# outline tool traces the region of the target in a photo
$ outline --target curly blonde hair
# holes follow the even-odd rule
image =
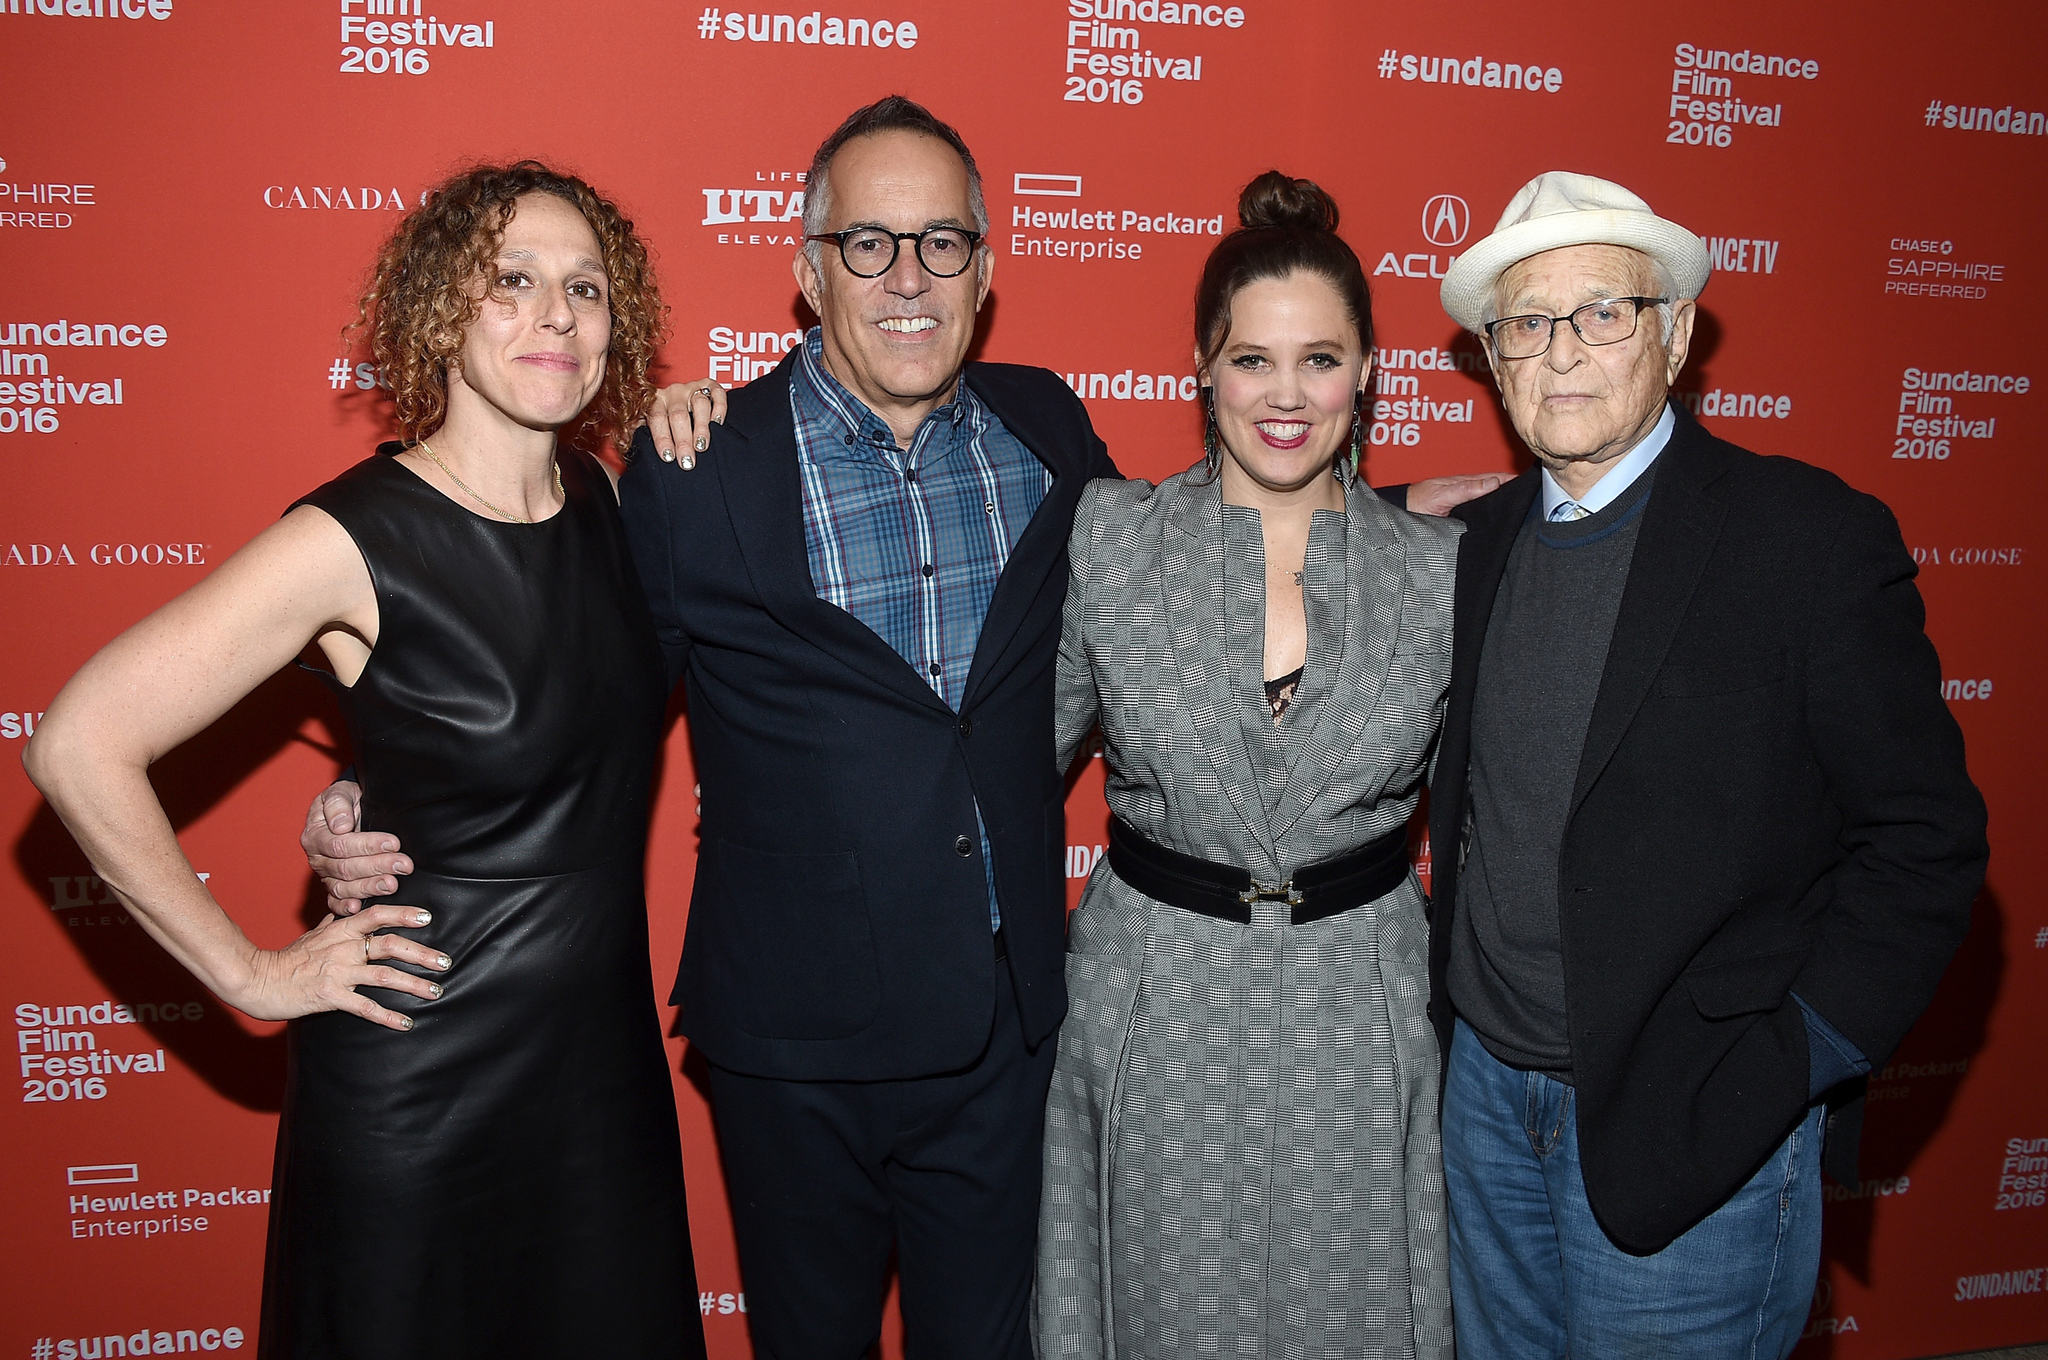
[[[482,165],[465,170],[429,191],[421,207],[406,215],[382,247],[350,331],[366,330],[374,360],[392,395],[399,432],[410,442],[436,429],[446,417],[448,365],[460,353],[466,328],[476,319],[489,290],[476,288],[477,279],[491,279],[502,237],[522,196],[550,194],[577,208],[598,239],[607,276],[611,330],[604,380],[570,439],[592,434],[624,451],[652,400],[651,369],[667,320],[645,245],[621,211],[580,179],[529,159],[509,165]]]

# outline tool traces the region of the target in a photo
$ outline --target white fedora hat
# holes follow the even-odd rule
[[[1498,278],[1515,263],[1548,250],[1575,245],[1605,244],[1635,249],[1653,257],[1670,272],[1680,298],[1696,298],[1708,280],[1712,265],[1702,239],[1684,228],[1655,215],[1643,199],[1612,181],[1565,171],[1549,171],[1528,182],[1511,200],[1493,233],[1459,256],[1448,270],[1441,287],[1441,303],[1452,318],[1475,333],[1481,328]]]

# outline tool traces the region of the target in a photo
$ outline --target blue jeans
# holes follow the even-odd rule
[[[1581,1176],[1572,1087],[1498,1062],[1461,1020],[1454,1038],[1443,1102],[1443,1147],[1450,1212],[1451,1280],[1459,1360],[1782,1360],[1796,1344],[1808,1314],[1818,1269],[1822,1214],[1819,1165],[1823,1107],[1816,1105],[1755,1175],[1719,1208],[1664,1249],[1647,1257],[1632,1256],[1611,1243],[1592,1215]]]

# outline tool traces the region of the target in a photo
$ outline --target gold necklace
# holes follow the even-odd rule
[[[510,513],[484,497],[456,475],[424,439],[416,443],[458,487],[487,508],[504,519],[519,524],[533,524],[533,520]],[[559,458],[552,461],[556,493],[566,502],[566,496],[560,470]]]

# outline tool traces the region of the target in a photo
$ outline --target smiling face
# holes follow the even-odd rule
[[[904,438],[926,414],[950,399],[973,335],[975,317],[988,291],[993,261],[987,249],[977,249],[975,264],[953,278],[936,278],[920,264],[913,242],[902,241],[894,263],[881,277],[861,278],[846,268],[836,243],[824,242],[815,267],[808,252],[799,252],[793,267],[804,297],[820,319],[827,369]],[[838,151],[829,165],[829,233],[867,225],[893,232],[920,232],[937,225],[975,230],[966,164],[945,142],[918,133],[894,131],[851,139]]]
[[[449,373],[450,414],[481,415],[536,430],[555,430],[574,421],[602,386],[611,331],[607,278],[597,237],[576,207],[551,194],[536,193],[520,198],[497,251],[496,265],[476,319],[466,328],[462,348]]]
[[[1666,342],[1662,320],[1654,309],[1644,309],[1631,339],[1601,346],[1586,346],[1568,322],[1557,321],[1548,352],[1532,358],[1501,360],[1488,342],[1488,354],[1511,422],[1535,456],[1563,480],[1568,473],[1582,491],[1649,432],[1662,413],[1669,388],[1685,362],[1694,316],[1694,302],[1677,301],[1670,341]],[[1495,289],[1495,316],[1532,314],[1564,316],[1587,303],[1611,298],[1664,295],[1651,259],[1639,251],[1608,245],[1583,245],[1554,249],[1520,261],[1500,277]]]
[[[1215,359],[1206,366],[1223,455],[1222,473],[1225,499],[1245,504],[1313,488],[1318,478],[1328,479],[1335,456],[1347,447],[1359,395],[1369,374],[1371,364],[1337,289],[1316,274],[1297,272],[1244,285],[1230,300],[1230,328]]]

